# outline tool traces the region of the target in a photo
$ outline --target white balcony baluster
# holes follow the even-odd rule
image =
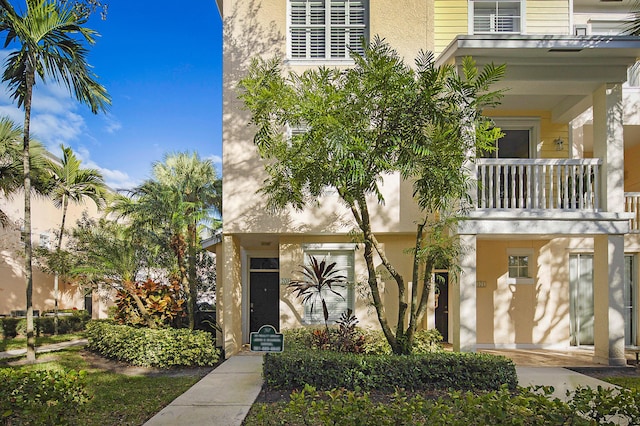
[[[546,209],[599,211],[600,159],[477,159],[478,197],[476,209],[516,209],[533,210]]]

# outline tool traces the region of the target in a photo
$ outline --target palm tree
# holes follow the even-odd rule
[[[640,36],[640,0],[636,0],[631,11],[629,22],[625,28],[625,33],[629,35]]]
[[[83,26],[88,18],[75,13],[72,8],[61,6],[54,0],[26,0],[27,10],[22,15],[18,14],[8,0],[0,0],[0,32],[6,33],[4,47],[17,47],[6,59],[2,80],[8,83],[10,93],[20,108],[24,108],[23,147],[22,151],[25,201],[24,226],[26,298],[27,318],[27,361],[35,361],[35,345],[32,298],[33,287],[32,270],[31,209],[30,197],[31,189],[30,138],[30,128],[33,88],[36,83],[36,74],[42,82],[51,79],[66,86],[76,99],[88,105],[93,113],[104,110],[111,100],[105,88],[98,83],[86,60],[88,51],[84,44],[94,44],[95,32]]]
[[[174,253],[182,286],[187,295],[187,306],[190,328],[194,328],[197,297],[196,261],[200,227],[207,224],[215,226],[220,224],[212,217],[221,211],[221,181],[217,177],[215,168],[210,160],[201,160],[197,153],[179,153],[166,155],[163,162],[154,163],[152,172],[154,178],[131,190],[131,198],[121,196],[109,209],[129,218],[139,226],[149,226],[156,231],[166,235],[168,246]]]
[[[23,135],[22,128],[7,117],[2,117],[0,120],[0,197],[9,198],[22,189],[23,185],[23,176],[22,147],[21,142]],[[33,190],[37,193],[43,195],[48,191],[45,164],[44,148],[37,141],[32,141],[30,147],[32,171],[34,178]],[[0,210],[0,227],[6,227],[10,224],[11,220],[4,211]]]
[[[81,161],[76,157],[71,148],[61,145],[63,155],[60,163],[49,161],[49,169],[52,176],[50,197],[57,208],[62,208],[62,219],[57,241],[56,254],[60,253],[63,238],[68,207],[70,201],[77,204],[82,203],[87,198],[91,199],[99,209],[105,204],[105,195],[106,185],[102,175],[98,170],[90,168],[81,168]],[[58,288],[59,272],[56,268],[54,276],[54,333],[58,334]]]

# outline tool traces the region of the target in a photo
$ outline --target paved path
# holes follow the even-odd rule
[[[73,346],[83,346],[87,344],[87,339],[79,339],[77,340],[64,342],[36,347],[36,353],[43,353],[55,351],[65,348]],[[26,354],[26,348],[18,349],[0,352],[0,359],[4,359],[9,358],[18,357]]]
[[[262,386],[262,355],[250,354],[242,354],[231,357],[211,372],[183,394],[177,398],[148,421],[144,426],[181,425],[194,425],[237,426],[241,424],[259,393]]]
[[[606,388],[615,388],[616,386],[598,379],[561,367],[516,367],[518,379],[518,385],[523,387],[532,386],[554,386],[553,396],[566,401],[566,394],[567,390],[573,390],[579,387],[590,387],[595,389],[599,386]]]

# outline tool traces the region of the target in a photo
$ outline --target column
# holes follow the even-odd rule
[[[614,365],[626,365],[624,349],[625,344],[624,299],[624,235],[598,235],[594,239],[594,362],[601,364]]]
[[[606,84],[593,91],[593,119],[594,157],[602,159],[599,199],[602,211],[613,212],[624,212],[624,152],[623,121],[622,84]]]
[[[476,295],[476,235],[459,235],[461,250],[459,257],[459,265],[461,269],[458,279],[450,288],[450,295],[452,315],[453,330],[453,347],[454,351],[465,352],[476,352]]]
[[[218,268],[216,288],[217,295],[216,299],[217,321],[222,330],[221,340],[227,358],[239,351],[242,345],[242,284],[240,250],[236,240],[233,236],[225,235],[216,251]]]

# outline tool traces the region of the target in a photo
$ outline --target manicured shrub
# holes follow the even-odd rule
[[[580,389],[571,395],[568,403],[551,397],[551,387],[531,388],[519,388],[516,392],[505,386],[489,392],[470,392],[454,391],[436,398],[426,398],[420,395],[408,396],[398,391],[382,403],[373,401],[367,393],[338,389],[321,392],[307,385],[302,391],[292,393],[288,403],[275,406],[264,404],[256,404],[249,416],[252,425],[265,425],[278,424],[314,426],[327,425],[351,425],[372,426],[395,425],[437,425],[458,426],[481,425],[526,425],[534,426],[621,424],[637,425],[640,394],[636,391],[599,389]]]
[[[137,328],[112,323],[111,321],[90,321],[87,326],[88,349],[106,357],[126,362],[130,364],[147,367],[169,368],[179,366],[213,366],[219,361],[220,353],[215,347],[211,334],[201,331],[192,331],[185,329],[175,329],[167,328],[159,329]]]
[[[59,315],[58,320],[58,330],[59,334],[77,333],[84,330],[87,322],[91,319],[87,312],[83,310],[71,310],[59,312],[67,315]],[[6,339],[26,335],[26,318],[20,318],[6,317],[0,319],[0,325],[2,337]],[[36,336],[49,335],[54,334],[54,316],[34,317],[34,329]]]
[[[391,349],[382,331],[339,325],[330,327],[328,336],[325,327],[317,328],[312,327],[289,329],[283,330],[285,342],[285,350],[301,350],[318,349],[381,355],[391,354]],[[417,331],[414,337],[413,354],[422,354],[442,350],[442,335],[435,329]]]
[[[412,391],[431,389],[464,389],[489,390],[498,389],[505,384],[511,389],[515,389],[517,382],[515,367],[512,361],[504,357],[475,353],[436,352],[411,356],[354,354],[329,351],[286,351],[278,354],[266,354],[263,373],[267,386],[276,389],[301,389],[306,385],[311,385],[322,391],[337,388],[388,391],[400,388]]]
[[[0,369],[0,414],[3,424],[12,425],[57,425],[70,423],[69,419],[81,409],[88,400],[88,395],[85,389],[84,378],[84,372],[41,370],[31,371],[4,369]]]

